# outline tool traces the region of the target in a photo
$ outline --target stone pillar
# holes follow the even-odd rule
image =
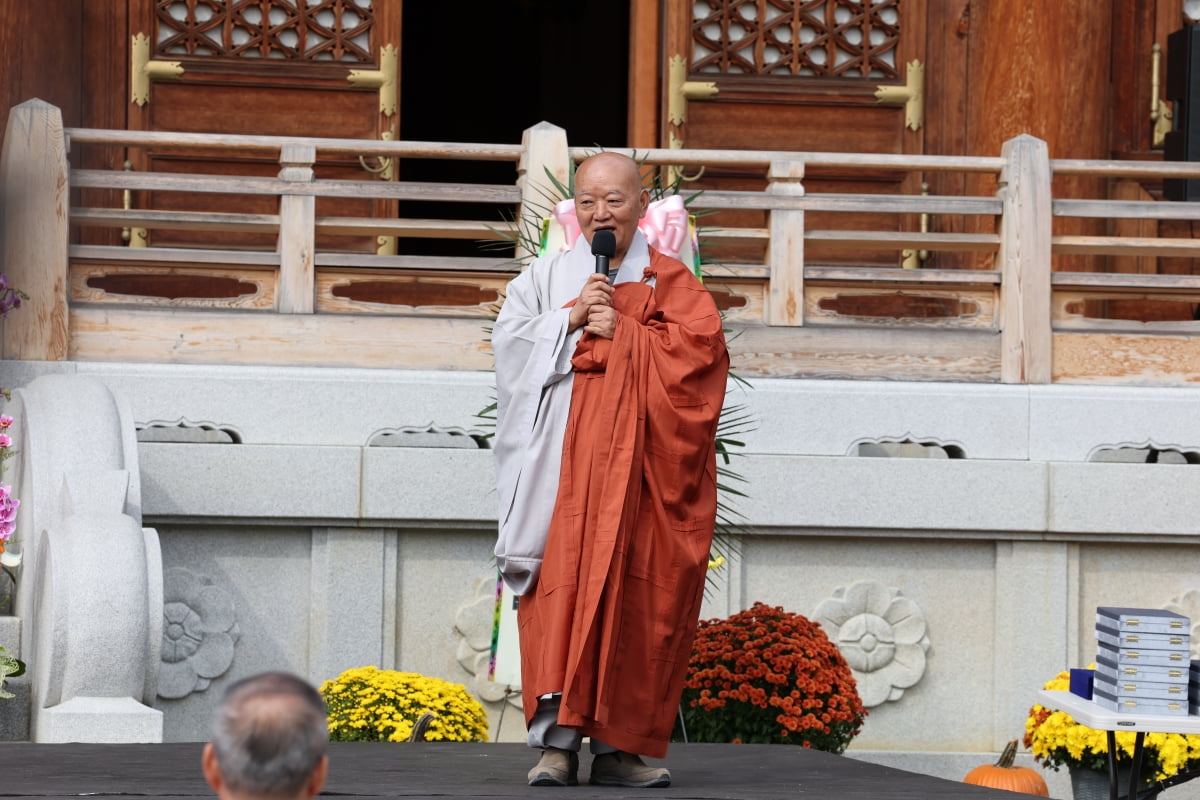
[[[1071,558],[1072,545],[1062,542],[1021,541],[998,541],[996,545],[994,675],[993,719],[995,724],[993,746],[997,751],[1024,729],[1024,720],[1039,688],[1059,672],[1071,666],[1074,653],[1070,646],[1078,598],[1077,561]]]
[[[397,588],[397,549],[396,532],[390,529],[316,528],[312,535],[312,556],[308,679],[316,686],[348,669],[372,665],[385,669],[395,669]]]

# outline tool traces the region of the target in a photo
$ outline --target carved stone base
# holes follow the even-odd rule
[[[155,743],[163,740],[163,723],[162,712],[148,707],[130,698],[92,697],[76,697],[64,703],[40,711],[37,722],[39,742]]]

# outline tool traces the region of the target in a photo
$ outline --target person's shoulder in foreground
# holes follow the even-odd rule
[[[318,794],[324,783],[328,768],[327,744],[328,736],[326,709],[323,699],[316,689],[299,677],[284,672],[267,672],[243,679],[229,686],[215,715],[211,740],[203,749],[202,766],[205,778],[221,800],[254,800],[259,797],[280,800],[307,800]]]

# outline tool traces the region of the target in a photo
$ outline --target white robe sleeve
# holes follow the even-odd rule
[[[576,298],[596,265],[586,240],[580,235],[571,251],[536,260],[508,286],[505,300],[492,331],[497,384],[497,424],[494,442],[497,476],[499,530],[495,553],[499,570],[508,586],[518,595],[526,594],[536,583],[558,491],[564,435],[570,408],[573,377],[571,361],[583,328],[568,334],[569,310],[563,306]],[[640,280],[650,257],[645,237],[636,233],[615,281]]]
[[[497,425],[494,445],[497,473],[499,531],[495,552],[498,567],[506,583],[519,596],[536,584],[558,487],[563,438],[569,410],[572,385],[571,359],[581,332],[568,333],[570,311],[561,305],[578,295],[583,279],[569,289],[569,254],[538,260],[509,284],[505,301],[492,333],[497,383]]]

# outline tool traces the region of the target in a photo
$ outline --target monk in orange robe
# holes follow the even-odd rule
[[[582,232],[572,251],[537,260],[511,284],[493,332],[499,401],[496,441],[501,532],[495,552],[502,574],[520,596],[518,614],[524,706],[531,744],[544,752],[529,776],[530,785],[576,784],[581,737],[591,737],[591,784],[663,787],[671,782],[668,770],[647,766],[640,756],[665,757],[679,702],[698,619],[716,513],[715,432],[726,389],[728,359],[720,316],[711,296],[686,265],[649,247],[637,224],[650,202],[634,160],[607,151],[583,161],[575,176],[575,208]],[[615,280],[595,272],[589,247],[597,231],[611,231],[617,244],[609,265]]]

